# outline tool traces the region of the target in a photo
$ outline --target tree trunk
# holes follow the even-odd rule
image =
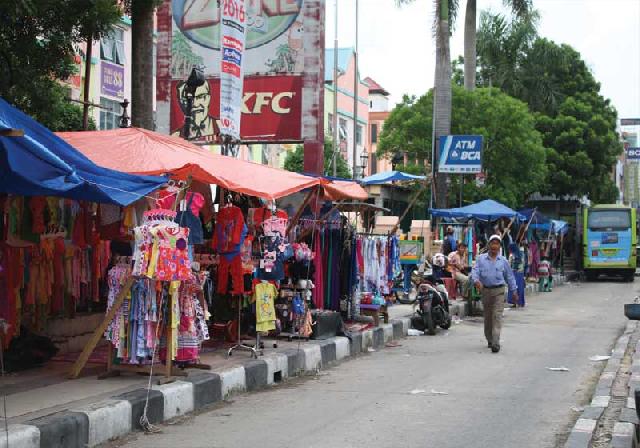
[[[437,173],[439,162],[439,138],[450,134],[452,106],[452,90],[451,83],[452,74],[450,52],[450,38],[448,8],[448,0],[437,0],[439,4],[439,16],[436,28],[436,59],[434,105],[434,133],[435,137],[434,148],[435,152],[436,194],[435,202],[437,208],[447,208],[447,196],[446,173]]]
[[[476,25],[476,0],[467,0],[465,18],[464,41],[464,86],[467,91],[474,91],[476,84],[476,61],[477,57],[476,46],[476,34],[477,30]]]
[[[131,116],[132,126],[153,130],[154,126],[153,113],[153,48],[154,4],[153,0],[132,0],[131,10],[132,28],[132,83]]]

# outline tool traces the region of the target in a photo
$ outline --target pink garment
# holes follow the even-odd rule
[[[198,217],[200,211],[205,203],[205,198],[201,193],[197,192],[187,192],[185,199],[188,203],[191,199],[191,210],[194,216]],[[159,199],[157,200],[157,204],[160,208],[164,209],[173,210],[174,204],[176,200],[176,192],[171,192],[167,190],[164,190],[159,193]]]
[[[317,232],[315,238],[315,257],[314,262],[315,270],[314,283],[315,287],[312,292],[314,303],[317,309],[324,309],[324,283],[323,262],[320,238],[320,232]]]

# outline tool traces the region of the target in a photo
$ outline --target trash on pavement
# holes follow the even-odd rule
[[[570,370],[569,368],[565,367],[547,367],[547,370],[561,372],[569,372]]]
[[[376,352],[376,350],[370,347],[368,347],[367,351],[370,352]]]
[[[419,336],[423,334],[423,332],[415,329],[408,329],[408,336]]]
[[[400,347],[403,345],[395,341],[392,341],[385,344],[386,349],[387,348],[391,348]]]
[[[431,394],[436,395],[449,395],[449,393],[447,392],[442,391],[438,391],[434,389],[431,389]]]
[[[590,361],[598,362],[599,361],[605,361],[611,358],[611,356],[599,355],[594,355],[589,358]]]
[[[414,389],[409,392],[411,395],[415,395],[422,394],[426,393],[426,390],[420,389]]]

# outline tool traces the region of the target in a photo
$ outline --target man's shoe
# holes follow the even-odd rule
[[[488,342],[487,348],[488,346],[488,348],[492,348],[493,346],[491,342]]]
[[[492,353],[498,353],[500,350],[500,345],[498,344],[494,344],[496,345],[492,345],[491,348]]]

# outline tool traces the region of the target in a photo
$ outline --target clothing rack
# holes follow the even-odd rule
[[[108,326],[112,321],[123,304],[135,281],[134,277],[130,276],[121,289],[112,306],[99,326],[98,326],[85,346],[80,356],[71,368],[68,379],[76,379],[84,368],[90,356],[102,338]],[[99,376],[100,379],[115,376],[119,376],[121,372],[130,372],[151,374],[151,366],[138,366],[125,364],[113,365],[113,346],[109,342],[109,348],[107,360],[107,371]],[[163,369],[164,373],[164,378],[158,381],[159,385],[174,381],[176,376],[187,376],[186,372],[178,369],[173,366],[173,362],[169,354],[173,352],[173,337],[171,325],[167,325],[167,355],[166,363]],[[172,307],[169,306],[166,318],[166,322],[172,322]]]

